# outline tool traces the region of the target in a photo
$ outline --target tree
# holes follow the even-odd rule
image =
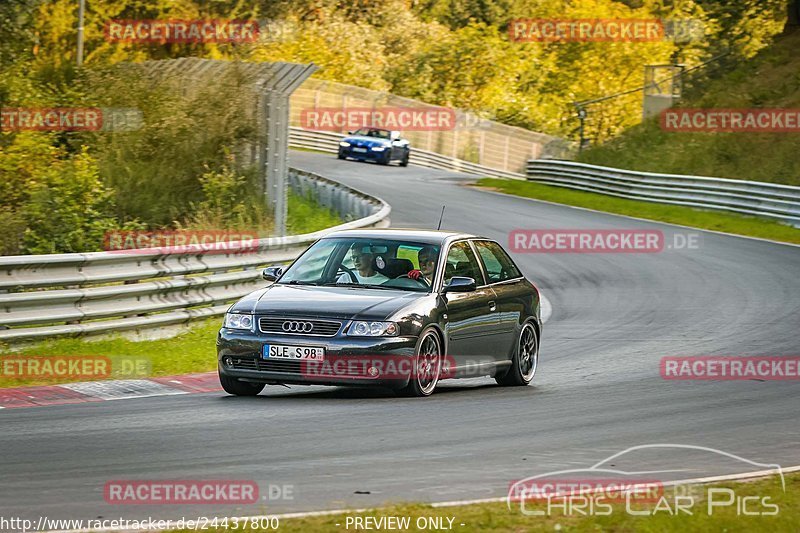
[[[792,32],[800,27],[800,0],[789,0],[787,8],[787,17],[786,24],[784,28],[784,33]]]

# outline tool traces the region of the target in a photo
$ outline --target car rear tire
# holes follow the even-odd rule
[[[265,385],[256,383],[244,382],[238,380],[224,375],[222,373],[218,373],[220,382],[223,389],[227,394],[238,396],[256,396],[262,391]]]
[[[412,397],[425,397],[432,394],[438,382],[442,367],[442,344],[439,336],[433,327],[429,327],[421,334],[416,347],[412,372],[408,385],[399,391],[403,396]]]
[[[402,167],[407,167],[409,163],[410,152],[406,151],[400,163],[401,168]]]
[[[531,322],[526,322],[522,328],[516,345],[511,367],[504,375],[495,377],[496,382],[500,385],[505,386],[525,386],[529,384],[533,378],[538,366],[538,355],[539,349],[536,329]]]

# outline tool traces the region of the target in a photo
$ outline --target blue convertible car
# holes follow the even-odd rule
[[[386,166],[392,161],[399,161],[400,166],[407,166],[409,161],[410,149],[409,141],[401,138],[399,132],[376,128],[368,128],[364,127],[352,132],[339,142],[338,159],[350,158],[362,161],[373,161]]]

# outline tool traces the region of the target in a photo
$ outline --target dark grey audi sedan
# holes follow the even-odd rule
[[[275,282],[242,298],[229,308],[217,338],[219,379],[225,391],[234,395],[257,395],[268,384],[386,386],[410,396],[429,396],[441,379],[492,375],[500,385],[528,385],[537,370],[541,329],[539,292],[497,242],[477,236],[452,232],[386,229],[336,231],[315,242],[287,268],[276,266],[263,270],[264,279]]]

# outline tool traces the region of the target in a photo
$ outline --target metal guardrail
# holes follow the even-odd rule
[[[494,176],[512,179],[526,179],[524,174],[506,171],[473,163],[450,157],[434,152],[419,149],[411,145],[410,164],[435,169],[455,171],[483,176]],[[339,141],[345,136],[339,133],[308,130],[297,127],[290,127],[289,146],[293,148],[302,148],[337,154]]]
[[[728,211],[770,218],[788,223],[800,228],[800,187],[761,182],[708,177],[640,172],[559,160],[530,160],[527,166],[527,178],[532,181],[568,188],[645,201]]]
[[[369,227],[387,227],[391,207],[384,201],[323,177],[303,171],[290,169],[289,184],[296,193],[313,196],[319,203],[333,210],[348,222],[328,229],[306,234],[262,239],[240,246],[223,246],[216,250],[195,246],[65,254],[10,256],[0,257],[0,341],[9,342],[157,327],[223,314],[232,302],[258,287],[268,285],[261,278],[261,266],[294,260],[309,244],[333,230]]]

